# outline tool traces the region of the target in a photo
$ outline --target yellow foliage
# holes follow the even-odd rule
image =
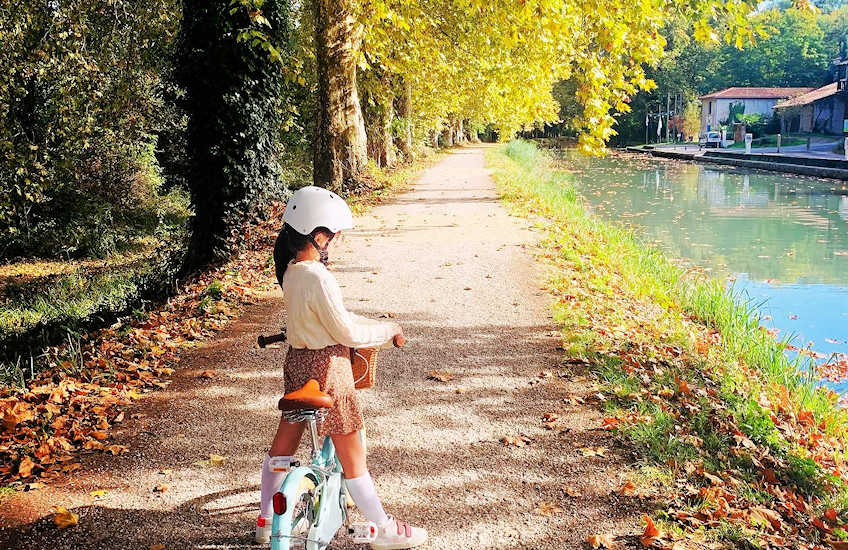
[[[752,27],[747,17],[755,5],[752,1],[678,0],[625,2],[621,0],[592,0],[584,2],[557,0],[466,0],[451,2],[436,0],[375,0],[364,4],[360,15],[365,29],[363,53],[367,71],[374,66],[398,76],[412,88],[412,125],[420,134],[458,119],[493,125],[506,140],[519,129],[558,120],[558,104],[551,95],[553,84],[568,77],[577,79],[577,98],[585,110],[574,126],[584,129],[580,137],[581,147],[588,152],[602,152],[606,139],[613,135],[614,113],[629,111],[628,101],[637,91],[654,89],[655,84],[645,76],[644,66],[657,64],[664,52],[665,40],[659,31],[673,14],[680,13],[694,21],[694,38],[707,43],[724,39],[741,47],[753,41],[759,30]]]

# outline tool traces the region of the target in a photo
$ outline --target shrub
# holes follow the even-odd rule
[[[141,3],[118,0],[53,2],[24,0],[11,0],[0,7],[0,70],[6,77],[0,80],[0,213],[0,254],[7,256],[106,255],[120,244],[124,226],[138,221],[146,205],[160,201],[158,194],[162,179],[154,153],[156,127],[179,125],[176,111],[162,108],[162,90],[167,87],[167,63],[180,17],[176,0],[153,0]]]

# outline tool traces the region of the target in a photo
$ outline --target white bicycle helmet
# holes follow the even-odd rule
[[[296,191],[287,203],[283,216],[284,221],[300,234],[309,235],[318,227],[325,227],[332,233],[353,228],[353,220],[351,210],[343,199],[338,195],[326,189],[315,186],[307,186]]]

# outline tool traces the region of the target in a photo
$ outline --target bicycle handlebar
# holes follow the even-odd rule
[[[260,348],[265,348],[267,345],[286,340],[286,335],[285,331],[276,334],[268,336],[258,335],[257,342]]]
[[[280,333],[268,336],[259,335],[257,339],[258,346],[261,348],[265,348],[268,345],[286,340],[286,331],[280,332]],[[404,346],[406,342],[405,337],[402,345],[397,345],[396,341],[393,337],[393,343],[395,347],[400,348]]]

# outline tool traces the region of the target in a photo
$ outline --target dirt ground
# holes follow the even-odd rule
[[[561,549],[583,547],[587,534],[617,533],[620,547],[631,546],[641,528],[632,501],[615,493],[627,455],[601,427],[602,417],[594,405],[575,404],[573,398],[593,394],[592,381],[578,367],[564,364],[544,285],[545,274],[532,255],[539,235],[526,220],[508,216],[484,167],[482,146],[456,149],[415,181],[410,190],[368,212],[334,249],[331,262],[350,309],[370,317],[391,313],[404,328],[409,341],[406,349],[381,352],[377,388],[360,392],[366,418],[370,469],[388,512],[428,529],[431,539],[422,549],[499,548]],[[257,548],[251,541],[259,494],[259,469],[279,418],[274,405],[283,392],[283,348],[258,350],[256,334],[276,332],[285,322],[279,294],[245,311],[240,320],[186,356],[167,390],[156,392],[134,405],[115,441],[131,448],[124,456],[87,455],[78,474],[44,489],[21,493],[0,503],[0,549],[146,549],[159,543],[168,549]],[[49,514],[55,504],[79,513],[79,525],[58,531]],[[504,446],[500,438],[523,435],[530,440],[526,447]],[[580,447],[610,447],[605,457],[584,457]],[[430,370],[450,373],[454,378],[446,383],[425,379]],[[212,453],[227,457],[222,467],[198,464]],[[543,428],[544,413],[560,414],[556,430]],[[338,536],[331,548],[355,548],[346,536]],[[217,372],[213,379],[197,378],[207,368]]]

